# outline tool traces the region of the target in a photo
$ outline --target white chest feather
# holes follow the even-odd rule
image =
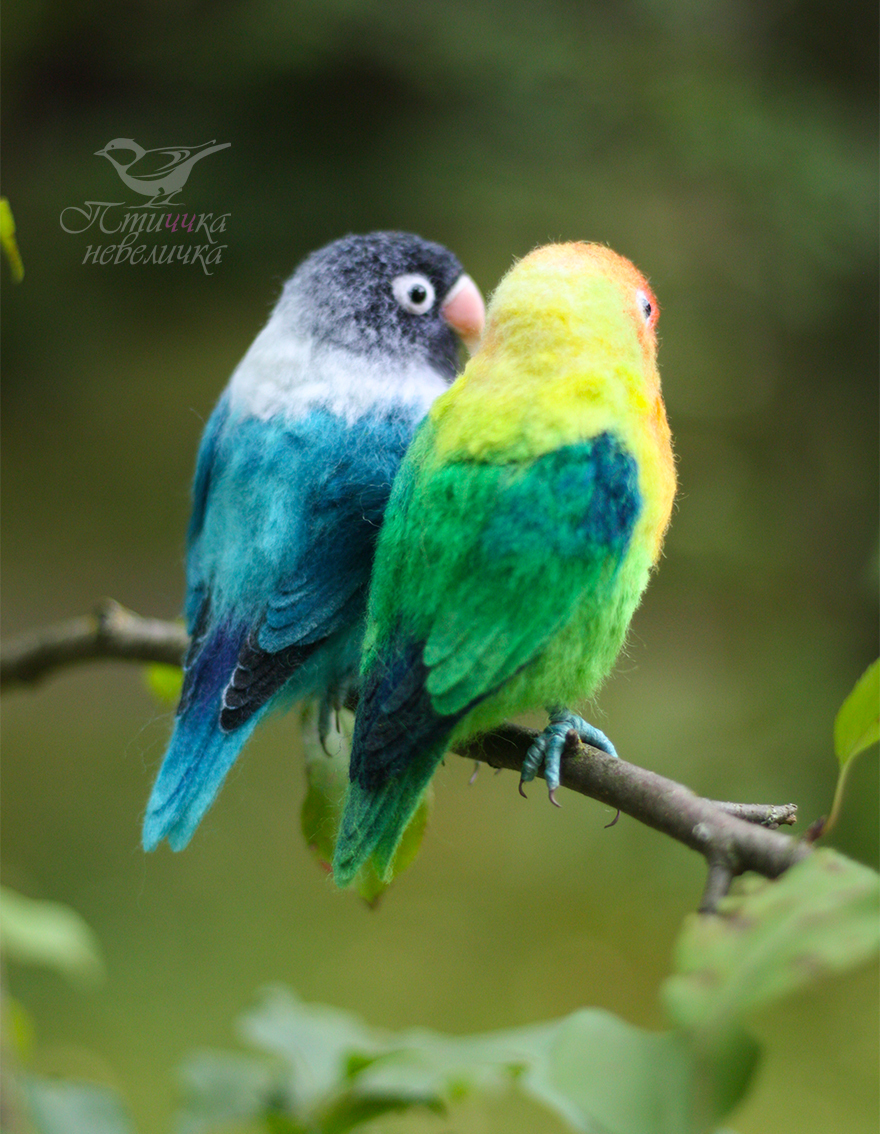
[[[379,356],[364,356],[314,343],[311,339],[282,334],[274,319],[270,319],[235,370],[229,383],[230,405],[234,412],[264,420],[279,415],[296,418],[318,409],[324,409],[349,422],[357,420],[376,406],[392,404],[410,406],[421,415],[438,395],[448,388],[446,381],[421,359],[401,364],[399,359],[386,360]]]

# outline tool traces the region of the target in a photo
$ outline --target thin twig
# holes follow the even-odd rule
[[[708,862],[709,873],[701,910],[713,910],[735,876],[749,870],[774,879],[810,852],[810,845],[777,832],[775,827],[796,822],[796,805],[763,805],[717,802],[700,797],[679,783],[580,743],[575,733],[569,735],[561,776],[562,786],[602,802],[672,837],[702,854]],[[181,624],[139,617],[109,599],[90,617],[79,618],[27,634],[0,648],[0,688],[6,689],[34,683],[71,664],[100,658],[180,664],[189,641]],[[537,732],[507,723],[487,734],[458,745],[455,752],[467,759],[518,772]]]
[[[783,805],[750,804],[716,801],[710,801],[718,808],[727,813],[750,823],[757,824],[771,830],[775,830],[782,825],[795,825],[797,821],[797,805],[792,803]]]
[[[712,913],[716,911],[719,902],[727,893],[735,875],[730,865],[723,858],[717,859],[709,857],[708,862],[708,871],[706,883],[698,912],[703,913]]]

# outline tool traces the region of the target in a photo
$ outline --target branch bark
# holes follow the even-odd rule
[[[794,823],[797,806],[720,804],[699,796],[683,785],[582,743],[574,732],[569,733],[561,778],[563,786],[606,804],[678,840],[704,856],[709,867],[709,877],[700,912],[711,912],[728,888],[733,877],[750,870],[774,879],[810,852],[810,846],[769,829],[778,822]],[[471,740],[457,748],[458,754],[496,767],[519,771],[536,731],[506,724],[489,734]]]
[[[672,780],[583,744],[574,732],[569,733],[562,769],[562,786],[606,804],[678,840],[705,857],[708,867],[708,878],[700,911],[713,911],[735,876],[750,870],[774,879],[811,852],[809,842],[784,836],[774,828],[796,822],[796,805],[740,804],[707,800]],[[0,690],[35,684],[57,670],[86,660],[108,659],[181,664],[189,639],[181,624],[141,617],[108,599],[92,614],[21,636],[0,648]],[[519,772],[536,731],[505,723],[494,731],[457,746],[456,753],[468,759]]]
[[[188,646],[189,638],[184,627],[178,623],[140,617],[108,598],[98,605],[92,615],[76,618],[22,635],[0,646],[0,690],[6,691],[17,686],[36,684],[54,672],[75,663],[104,659],[127,660],[145,663],[157,662],[179,666]]]

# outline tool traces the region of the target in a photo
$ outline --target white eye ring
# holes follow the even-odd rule
[[[435,299],[435,290],[432,284],[423,274],[405,274],[394,279],[392,283],[392,289],[395,299],[402,308],[411,314],[418,315],[426,314],[433,306]]]
[[[636,292],[636,298],[638,305],[646,324],[649,324],[654,314],[654,307],[645,291],[639,288]]]

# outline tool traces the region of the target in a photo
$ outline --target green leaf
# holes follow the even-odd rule
[[[389,1036],[385,1041],[385,1054],[374,1061],[358,1078],[358,1088],[376,1095],[395,1094],[422,1101],[432,1099],[459,1099],[478,1089],[491,1090],[503,1088],[521,1075],[536,1051],[531,1035],[518,1032],[505,1032],[460,1036],[448,1036],[425,1029],[414,1029]]]
[[[316,707],[308,703],[303,710],[302,727],[307,789],[301,812],[301,827],[306,843],[323,870],[330,871],[348,784],[348,769],[355,715],[344,708],[332,717],[323,745],[319,736]],[[433,796],[429,788],[404,833],[392,865],[392,879],[406,869],[417,855],[426,830]],[[391,883],[382,880],[371,857],[354,880],[354,890],[371,905],[375,905]]]
[[[446,1104],[470,1092],[504,1089],[515,1083],[578,1130],[608,1134],[710,1134],[744,1095],[757,1061],[757,1045],[736,1026],[711,1036],[647,1032],[599,1010],[584,1010],[560,1021],[486,1034],[454,1037],[419,1028],[391,1034],[368,1029],[358,1018],[328,1007],[304,1004],[286,989],[268,991],[264,1003],[243,1021],[245,1038],[279,1057],[290,1070],[287,1098],[296,1100],[296,1116],[303,1128],[320,1129],[323,1134],[340,1134],[383,1114],[419,1107],[440,1113]],[[198,1128],[183,1134],[202,1134]]]
[[[417,1107],[425,1108],[436,1114],[444,1114],[446,1109],[441,1100],[432,1096],[423,1098],[396,1094],[364,1094],[350,1091],[321,1113],[318,1122],[321,1134],[341,1134],[372,1121],[377,1118],[390,1113],[402,1113]]]
[[[676,946],[675,973],[664,985],[662,996],[670,1018],[681,1027],[720,1030],[744,1019],[748,1013],[829,975],[853,968],[875,954],[880,946],[880,878],[874,871],[828,849],[819,849],[777,879],[770,880],[749,876],[741,880],[732,894],[720,903],[718,915],[690,915]]]
[[[330,871],[337,834],[348,783],[348,766],[354,715],[346,710],[341,710],[330,723],[330,728],[323,746],[318,733],[317,714],[315,704],[309,703],[304,708],[302,718],[302,733],[307,783],[307,791],[301,811],[301,828],[308,847],[324,870]]]
[[[33,1126],[37,1134],[134,1134],[134,1127],[122,1103],[116,1095],[107,1088],[91,1084],[57,1081],[27,1075],[24,1082]]]
[[[842,810],[847,778],[855,756],[877,742],[880,737],[880,659],[866,670],[842,705],[835,720],[834,731],[835,750],[840,767],[830,814],[824,822],[816,824],[815,837],[827,836],[836,825]]]
[[[144,668],[144,680],[151,695],[162,704],[176,705],[180,697],[183,681],[183,671],[180,666],[158,663],[152,663]]]
[[[584,1009],[554,1025],[544,1055],[535,1060],[523,1079],[523,1089],[560,1113],[577,1130],[607,1134],[709,1134],[743,1097],[757,1063],[758,1051],[754,1041],[739,1030],[729,1031],[711,1047],[697,1045],[687,1033],[650,1033],[599,1009]]]
[[[0,887],[0,945],[7,958],[16,962],[46,966],[55,969],[76,980],[93,983],[103,978],[104,969],[97,938],[78,913],[60,903],[30,899],[6,887]]]
[[[739,1029],[732,1029],[710,1043],[695,1043],[690,1035],[654,1034],[629,1024],[602,1010],[584,1010],[560,1021],[485,1035],[450,1037],[419,1029],[393,1036],[396,1048],[370,1066],[358,1082],[359,1089],[394,1091],[452,1100],[474,1090],[500,1090],[516,1082],[521,1089],[554,1111],[577,1130],[607,1134],[709,1134],[742,1098],[757,1062],[757,1045]]]
[[[206,1051],[191,1054],[185,1061],[178,1072],[185,1101],[176,1125],[177,1134],[209,1134],[228,1125],[262,1118],[279,1104],[278,1073],[267,1060],[245,1055]]]
[[[383,1045],[356,1016],[331,1007],[305,1004],[289,990],[277,987],[266,991],[262,1005],[244,1016],[239,1024],[240,1032],[248,1042],[279,1057],[287,1068],[292,1095],[304,1112],[310,1111],[321,1101],[347,1087],[352,1068],[361,1068],[382,1050]]]
[[[483,1037],[448,1037],[423,1029],[391,1034],[370,1029],[353,1015],[326,1006],[305,1004],[287,989],[269,989],[262,1005],[242,1019],[241,1031],[245,1039],[280,1058],[289,1069],[289,1096],[296,1100],[298,1113],[305,1119],[309,1116],[320,1125],[366,1121],[369,1115],[416,1106],[440,1112],[445,1102],[477,1088],[493,1088],[508,1084],[524,1068],[522,1053],[509,1047],[506,1032]]]
[[[880,659],[868,667],[840,708],[835,721],[834,730],[835,752],[842,769],[855,756],[880,740]]]
[[[24,268],[15,238],[15,225],[13,215],[7,198],[0,196],[0,244],[9,264],[13,282],[20,283],[24,274]]]
[[[4,992],[3,999],[2,1042],[11,1046],[21,1062],[29,1061],[34,1047],[35,1029],[31,1015],[17,999]]]

